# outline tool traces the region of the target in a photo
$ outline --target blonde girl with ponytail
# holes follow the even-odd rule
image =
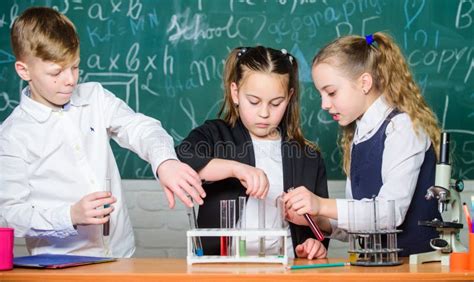
[[[348,199],[354,199],[356,212],[363,212],[360,201],[376,197],[379,201],[379,222],[387,222],[387,210],[384,206],[388,200],[395,200],[396,226],[403,231],[398,237],[398,246],[402,248],[401,256],[424,252],[432,250],[429,244],[430,239],[437,237],[436,229],[417,225],[418,221],[440,219],[436,201],[425,201],[426,190],[434,184],[436,156],[434,148],[438,148],[440,132],[435,115],[424,99],[419,88],[414,80],[404,56],[392,37],[385,33],[379,32],[364,37],[352,35],[338,38],[320,50],[313,60],[312,75],[314,83],[321,96],[321,107],[329,113],[342,129],[340,144],[343,152],[343,169],[347,176],[346,189],[346,199],[324,199],[310,194],[303,188],[296,189],[285,196],[286,206],[300,215],[306,213],[325,217],[330,219],[322,224],[328,232],[340,234],[348,229]]]

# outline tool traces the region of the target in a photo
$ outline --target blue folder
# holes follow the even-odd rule
[[[13,261],[14,266],[18,267],[39,268],[47,268],[51,269],[64,268],[83,265],[92,264],[115,261],[115,258],[103,257],[81,256],[73,255],[51,254],[39,254],[41,255],[36,255],[19,257],[15,257]]]

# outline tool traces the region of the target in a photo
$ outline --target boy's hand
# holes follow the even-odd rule
[[[294,210],[298,215],[302,215],[306,213],[313,215],[318,215],[320,210],[320,198],[311,192],[306,188],[303,185],[291,191],[289,191],[284,195],[283,200],[286,204],[286,208]]]
[[[326,258],[327,254],[327,251],[325,247],[321,242],[317,240],[312,238],[308,238],[304,243],[297,245],[295,249],[297,257],[300,258],[315,259]]]
[[[71,218],[73,225],[80,225],[101,224],[106,223],[109,219],[109,214],[115,209],[111,204],[116,203],[116,198],[112,196],[111,192],[105,192],[96,192],[89,194],[85,196],[79,201],[71,206],[70,210]],[[103,208],[106,204],[110,205],[108,208]]]
[[[265,198],[269,190],[269,182],[267,177],[264,171],[258,168],[256,168],[246,164],[239,163],[233,170],[233,175],[238,179],[239,179],[242,184],[246,189],[246,194],[253,197],[262,199]]]
[[[170,159],[172,160],[167,160],[160,164],[156,172],[166,195],[170,208],[174,208],[175,204],[174,194],[187,206],[192,207],[194,203],[186,196],[189,195],[200,205],[204,203],[202,199],[206,196],[205,192],[201,185],[201,180],[198,174],[188,165],[177,160]]]

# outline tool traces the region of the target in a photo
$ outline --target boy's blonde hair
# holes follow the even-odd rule
[[[281,75],[283,84],[286,84],[286,95],[292,94],[281,122],[286,131],[285,133],[290,140],[295,140],[301,146],[307,145],[316,150],[316,146],[304,138],[300,125],[299,85],[298,72],[298,65],[296,59],[285,50],[278,50],[261,46],[254,47],[240,47],[233,49],[227,58],[224,71],[224,102],[218,114],[223,120],[233,127],[239,118],[239,111],[233,103],[231,95],[231,83],[234,82],[240,87],[251,72],[255,72]]]
[[[24,11],[15,21],[11,30],[11,40],[12,48],[17,60],[25,60],[29,57],[32,56],[61,65],[65,65],[79,58],[79,38],[73,23],[65,16],[51,8],[45,7],[33,7]]]
[[[407,63],[400,49],[390,36],[381,32],[373,33],[374,43],[368,44],[365,37],[351,35],[338,38],[320,50],[313,60],[313,67],[321,63],[328,63],[340,69],[350,79],[356,79],[365,72],[372,74],[375,89],[384,95],[389,104],[408,114],[417,133],[422,129],[428,134],[437,155],[440,141],[440,130],[435,115],[425,101],[418,86],[414,80]],[[343,150],[343,167],[346,174],[350,174],[350,147],[354,136],[355,126],[355,121],[344,127],[341,139],[341,146]]]

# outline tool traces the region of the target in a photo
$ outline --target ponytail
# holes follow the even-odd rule
[[[224,68],[224,82],[224,101],[218,113],[218,117],[222,118],[225,122],[233,126],[234,126],[239,116],[238,111],[234,105],[232,98],[231,91],[231,86],[230,88],[232,82],[237,82],[237,70],[238,54],[244,48],[234,48],[228,56]]]
[[[374,69],[380,82],[380,88],[384,93],[389,104],[408,114],[412,122],[416,133],[419,134],[420,129],[423,129],[429,137],[435,150],[437,158],[439,157],[440,129],[435,115],[426,102],[421,93],[420,89],[415,81],[407,63],[400,49],[389,35],[379,32],[374,34],[374,39],[378,45],[380,55]]]

